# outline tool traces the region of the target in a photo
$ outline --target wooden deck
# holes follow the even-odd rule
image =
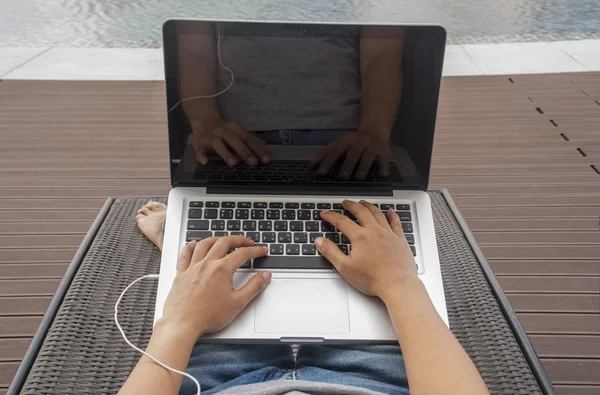
[[[600,73],[524,76],[460,77],[444,78],[435,148],[431,187],[449,188],[513,304],[559,394],[598,394],[600,388]],[[4,394],[54,292],[70,260],[106,197],[122,195],[166,195],[169,189],[163,82],[89,82],[1,81],[0,86],[0,308],[0,394]]]

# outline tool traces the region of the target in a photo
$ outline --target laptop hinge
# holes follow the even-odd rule
[[[216,185],[212,186],[207,186],[206,190],[207,194],[228,194],[273,195],[321,195],[344,196],[393,196],[393,188],[373,188],[372,186],[364,189],[355,187],[333,186],[321,186],[316,187],[312,186],[300,186],[298,185],[289,187],[279,186],[269,186],[265,185],[257,186],[243,185],[231,186]]]

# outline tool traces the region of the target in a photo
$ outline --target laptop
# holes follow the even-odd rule
[[[383,303],[354,289],[314,247],[314,239],[322,235],[337,244],[344,253],[351,254],[351,240],[319,217],[320,210],[334,210],[355,220],[341,205],[343,199],[367,200],[385,211],[390,207],[398,213],[416,264],[416,270],[442,320],[448,322],[431,205],[427,191],[446,34],[440,26],[370,25],[189,20],[167,20],[163,30],[171,182],[154,322],[161,317],[164,303],[174,279],[180,250],[187,242],[214,236],[243,235],[269,248],[269,255],[246,262],[234,275],[234,286],[239,288],[257,271],[270,270],[273,278],[267,288],[225,329],[202,338],[205,342],[234,341],[244,342],[327,343],[396,341],[396,335]]]

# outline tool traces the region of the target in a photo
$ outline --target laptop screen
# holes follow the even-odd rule
[[[173,186],[203,186],[218,188],[244,188],[257,191],[268,189],[313,192],[332,190],[358,191],[365,195],[398,189],[427,189],[445,42],[445,30],[436,26],[369,26],[328,24],[184,21],[170,20],[163,27],[171,174]]]

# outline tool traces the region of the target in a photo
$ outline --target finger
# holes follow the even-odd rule
[[[225,237],[219,237],[214,245],[207,254],[205,258],[213,260],[223,258],[230,250],[234,248],[245,247],[249,247],[254,245],[254,241],[251,240],[244,236],[227,236]]]
[[[180,255],[177,267],[177,272],[182,272],[186,270],[190,265],[191,259],[197,242],[194,240],[185,245],[182,249]]]
[[[315,238],[315,245],[319,252],[339,270],[341,266],[345,264],[349,258],[338,248],[336,244],[329,240],[322,237]]]
[[[355,178],[359,180],[364,180],[366,177],[371,167],[377,156],[377,150],[371,146],[365,150],[362,154],[360,162],[355,174]]]
[[[387,146],[386,149],[383,150],[379,156],[378,162],[379,166],[379,172],[381,176],[386,177],[389,175],[390,168],[389,167],[390,162],[391,158],[391,152]]]
[[[342,203],[343,207],[357,218],[359,224],[365,227],[378,225],[377,221],[371,212],[364,206],[360,204],[350,200],[344,200]]]
[[[322,148],[318,150],[315,156],[315,157],[311,162],[311,166],[315,166],[321,162],[326,156],[329,151],[332,147],[334,143],[329,143],[329,144]]]
[[[320,175],[326,175],[335,164],[342,156],[346,152],[350,145],[350,140],[338,140],[331,143],[333,146],[329,151],[327,155],[323,160],[317,172]]]
[[[320,214],[322,219],[323,219],[338,229],[343,233],[351,240],[358,230],[360,230],[360,226],[353,221],[347,217],[338,213],[331,211],[321,211]]]
[[[220,137],[218,137],[211,140],[211,146],[214,151],[230,166],[234,166],[238,163],[234,156],[228,148]]]
[[[225,141],[249,166],[254,166],[258,164],[257,160],[255,156],[246,145],[244,141],[233,131],[227,128],[223,128],[220,132]]]
[[[243,286],[236,291],[236,295],[242,302],[244,307],[258,295],[267,286],[271,279],[271,273],[268,271],[263,271],[258,273],[251,277],[249,281]]]
[[[191,259],[191,265],[195,264],[205,258],[209,250],[211,249],[218,239],[217,237],[211,237],[202,240],[202,241],[196,243]]]
[[[269,163],[272,154],[268,148],[266,143],[262,140],[249,132],[238,122],[232,122],[230,126],[240,137],[247,145],[254,154],[260,159],[262,163]]]
[[[379,224],[383,227],[390,230],[390,226],[387,220],[385,215],[383,214],[379,208],[368,202],[364,200],[361,200],[360,203],[361,204],[369,210]]]
[[[404,238],[404,235],[400,219],[396,212],[391,208],[389,208],[386,214],[388,221],[389,219],[390,226],[393,232],[400,237]]]
[[[208,157],[206,153],[206,147],[207,146],[198,144],[194,146],[194,148],[196,155],[196,159],[200,164],[205,165],[208,163]]]
[[[364,151],[368,148],[368,144],[363,139],[359,139],[354,142],[349,148],[346,154],[346,156],[342,165],[339,177],[344,180],[350,179],[355,168],[360,158]]]
[[[234,271],[239,268],[249,260],[267,255],[268,251],[269,251],[267,247],[261,246],[255,246],[249,247],[239,248],[233,252],[229,254],[226,259],[228,266]]]

